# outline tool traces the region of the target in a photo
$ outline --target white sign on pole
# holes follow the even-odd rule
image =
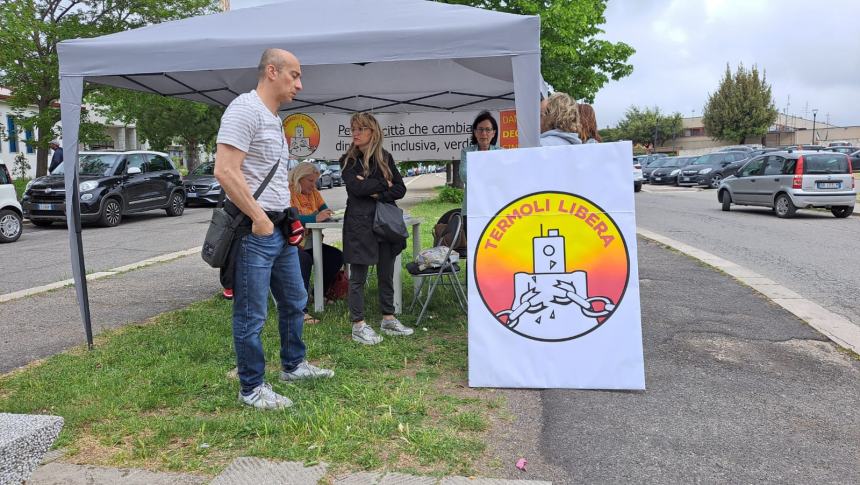
[[[468,143],[471,136],[471,124],[480,111],[455,112],[385,113],[374,114],[381,126],[384,136],[384,146],[397,161],[452,160],[459,159],[461,150]],[[347,151],[351,143],[350,114],[313,114],[296,113],[285,116],[282,123],[292,157],[337,160]],[[500,112],[491,112],[498,122]]]
[[[468,195],[469,381],[471,387],[579,388],[584,389],[645,389],[638,276],[638,267],[630,142],[623,142],[468,153]]]

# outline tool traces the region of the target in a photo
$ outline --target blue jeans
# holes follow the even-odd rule
[[[265,358],[262,345],[261,334],[267,315],[270,289],[277,306],[281,345],[280,356],[282,368],[288,372],[293,370],[305,359],[306,349],[302,339],[303,327],[303,313],[307,300],[296,247],[287,245],[280,230],[276,226],[274,234],[262,237],[251,234],[242,237],[237,243],[241,245],[237,253],[234,277],[233,326],[234,347],[236,351],[238,374],[243,394],[247,394],[264,382],[265,368]]]

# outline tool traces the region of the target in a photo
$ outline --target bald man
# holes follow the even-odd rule
[[[267,316],[268,296],[271,291],[277,304],[280,338],[281,380],[287,381],[334,376],[333,371],[310,365],[305,358],[306,348],[302,339],[304,310],[307,300],[296,247],[288,244],[279,227],[290,204],[287,163],[289,155],[277,110],[282,104],[291,102],[302,87],[300,62],[292,53],[279,49],[267,49],[262,55],[258,68],[258,83],[256,89],[239,96],[229,105],[222,118],[217,140],[215,175],[228,197],[224,208],[232,215],[243,218],[234,243],[233,280],[233,334],[240,384],[239,401],[246,405],[265,410],[289,407],[293,401],[275,392],[265,380],[265,359],[260,335]],[[257,199],[253,195],[271,172],[272,177]]]

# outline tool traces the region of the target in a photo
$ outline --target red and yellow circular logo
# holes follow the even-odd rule
[[[283,129],[289,145],[290,155],[294,157],[306,157],[315,152],[319,145],[320,141],[320,130],[318,125],[313,118],[305,114],[299,113],[288,115],[283,121]]]
[[[512,202],[497,213],[483,230],[475,252],[474,273],[478,290],[483,302],[499,323],[520,336],[539,341],[564,341],[580,337],[596,329],[609,320],[623,298],[629,279],[629,258],[627,246],[619,228],[609,214],[586,198],[563,192],[539,192],[522,197]]]

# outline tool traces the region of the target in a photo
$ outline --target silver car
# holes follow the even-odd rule
[[[847,155],[835,152],[803,151],[782,151],[768,153],[752,158],[734,175],[723,180],[718,189],[718,199],[722,204],[722,210],[729,211],[732,204],[771,207],[779,218],[792,218],[798,208],[827,208],[838,218],[847,217],[853,212],[856,200],[856,187]]]

